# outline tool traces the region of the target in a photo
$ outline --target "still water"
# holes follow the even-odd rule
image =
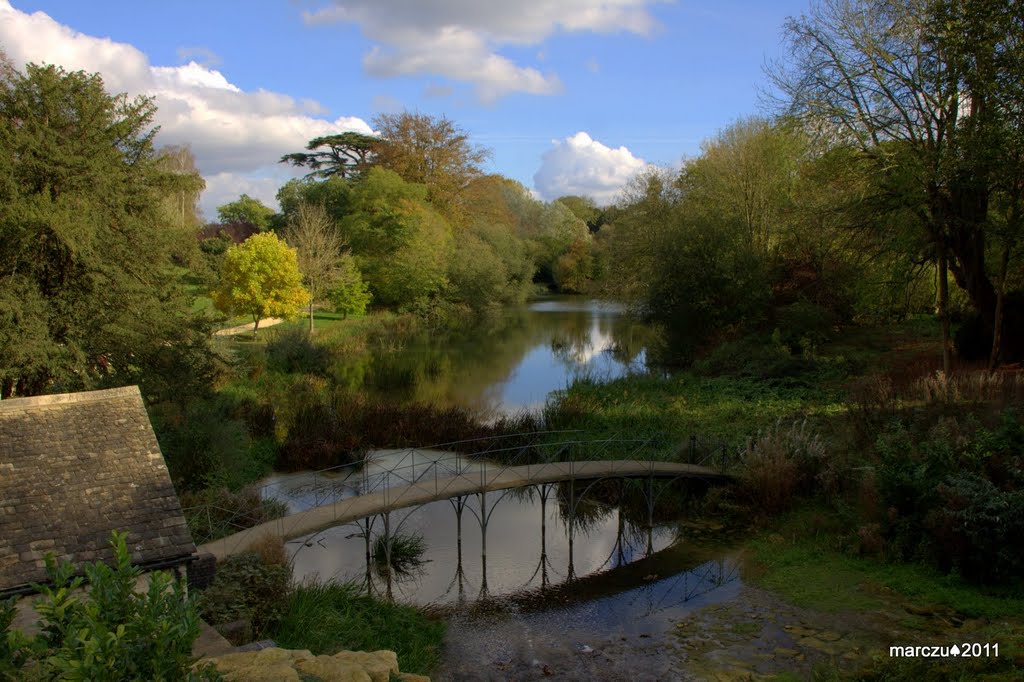
[[[335,381],[354,389],[412,401],[466,406],[486,414],[505,414],[542,407],[551,392],[567,388],[580,375],[602,380],[648,370],[648,348],[654,336],[650,328],[628,317],[620,304],[576,297],[560,297],[538,300],[527,306],[506,311],[494,324],[459,334],[414,338],[394,347],[380,347],[336,369]]]

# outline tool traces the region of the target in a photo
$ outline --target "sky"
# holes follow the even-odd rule
[[[165,0],[0,0],[0,46],[19,67],[30,61],[101,73],[109,91],[156,96],[159,144],[190,144],[207,185],[199,204],[208,220],[216,220],[216,207],[247,193],[276,208],[276,189],[302,172],[277,162],[283,154],[302,150],[311,138],[350,130],[371,133],[374,115],[406,110],[451,119],[491,153],[486,170],[515,178],[545,201],[569,194],[589,196],[602,205],[613,202],[626,181],[649,164],[675,166],[699,153],[701,143],[740,118],[766,113],[759,96],[768,86],[763,65],[782,56],[782,27],[786,18],[808,11],[808,0]]]

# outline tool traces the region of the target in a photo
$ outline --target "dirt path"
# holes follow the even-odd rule
[[[213,335],[222,336],[226,336],[253,332],[253,323],[246,324],[215,331]],[[260,321],[260,329],[276,325],[284,321],[284,318],[267,318]]]

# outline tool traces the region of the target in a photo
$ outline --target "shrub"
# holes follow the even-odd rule
[[[889,509],[886,533],[890,548],[904,558],[926,559],[945,570],[955,569],[976,582],[1011,582],[1024,576],[1024,560],[1015,546],[1024,530],[1024,432],[1016,410],[1006,409],[996,429],[983,428],[973,419],[944,417],[919,434],[900,421],[880,436],[876,448],[879,459],[877,481],[882,503]]]
[[[831,468],[827,467],[825,448],[821,438],[809,431],[806,420],[802,422],[794,422],[789,429],[783,428],[781,421],[748,445],[744,458],[744,467],[740,477],[740,487],[743,495],[754,507],[768,514],[777,514],[789,509],[796,494],[809,494],[821,488],[822,483],[825,490],[834,491],[837,484],[832,480]]]
[[[192,646],[200,631],[198,614],[194,602],[185,598],[185,585],[163,572],[149,573],[149,587],[143,594],[134,591],[142,572],[132,565],[126,542],[127,533],[113,533],[111,543],[116,556],[113,567],[100,562],[82,565],[83,576],[74,577],[79,570],[67,562],[58,566],[51,555],[47,557],[47,572],[52,585],[35,585],[43,597],[34,605],[41,618],[41,632],[31,639],[8,632],[13,610],[12,602],[0,610],[0,625],[4,626],[0,640],[0,671],[16,676],[23,671],[41,679],[153,681],[220,679],[214,670],[207,668],[192,670]]]
[[[268,563],[260,553],[248,552],[228,557],[218,564],[213,583],[203,592],[199,600],[199,608],[204,618],[214,625],[225,624],[240,620],[248,621],[251,625],[254,638],[259,639],[280,620],[287,609],[290,589],[291,569],[290,564],[282,564],[274,559]]]
[[[225,488],[211,488],[198,491],[181,493],[180,498],[186,520],[195,543],[200,544],[224,537],[238,531],[287,515],[287,506],[280,501],[262,498],[258,490],[252,488],[248,488],[233,492]]]
[[[1020,538],[1024,536],[1024,489],[1002,491],[986,478],[974,474],[952,477],[938,489],[942,504],[939,518],[934,521],[939,559],[948,561],[967,578],[984,583],[1007,583],[1024,575],[1024,554],[1020,546]]]
[[[286,328],[278,331],[267,345],[267,358],[269,367],[284,374],[307,374],[326,375],[330,364],[330,353],[324,346],[314,343],[307,330],[303,328]]]
[[[172,479],[179,490],[195,490],[213,486],[230,485],[235,475],[249,458],[249,438],[244,424],[227,416],[215,401],[197,401],[190,406],[176,423],[161,423],[158,432],[158,438]]]
[[[720,344],[695,364],[694,369],[699,374],[714,376],[730,376],[760,379],[793,379],[801,377],[816,368],[814,362],[807,358],[794,354],[782,341],[780,333],[776,332],[770,338],[763,335],[752,335]]]

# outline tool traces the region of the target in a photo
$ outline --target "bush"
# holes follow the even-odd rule
[[[212,624],[221,625],[241,620],[248,621],[251,625],[253,638],[259,639],[282,618],[288,607],[290,590],[291,568],[289,564],[278,561],[274,556],[264,551],[245,553],[228,557],[218,564],[213,583],[203,592],[199,600],[199,609],[205,619]]]
[[[79,571],[68,561],[58,566],[50,554],[47,558],[47,572],[52,585],[34,585],[43,596],[34,606],[41,617],[41,632],[31,639],[8,630],[13,614],[13,601],[0,609],[0,634],[0,672],[16,677],[26,672],[39,679],[172,681],[220,679],[215,671],[205,668],[193,672],[192,646],[200,631],[198,614],[194,602],[185,598],[185,585],[163,572],[149,573],[149,588],[144,594],[134,591],[142,572],[132,565],[126,542],[127,533],[113,533],[111,543],[116,556],[113,567],[100,562],[82,565],[83,576],[73,577]]]
[[[287,515],[287,506],[278,500],[262,499],[258,489],[248,488],[233,492],[225,488],[210,488],[199,491],[181,493],[180,498],[187,524],[195,542],[200,544],[224,537],[244,529]]]
[[[1004,410],[1001,423],[995,430],[982,427],[973,419],[941,418],[922,433],[899,421],[879,438],[876,448],[879,459],[877,479],[882,502],[889,510],[886,534],[890,549],[903,558],[926,559],[944,570],[956,569],[972,581],[990,583],[1007,583],[1024,577],[1024,559],[1016,546],[1024,530],[1024,428],[1015,409]]]
[[[249,437],[244,423],[230,418],[218,403],[204,400],[193,402],[177,420],[161,423],[157,431],[161,449],[165,457],[170,474],[177,490],[196,490],[213,486],[236,485],[236,475],[249,459],[250,449]]]
[[[795,496],[799,494],[808,495],[820,490],[834,492],[837,486],[835,471],[827,465],[825,445],[818,436],[810,432],[806,421],[793,423],[789,429],[783,428],[781,421],[749,444],[744,457],[744,468],[740,476],[740,492],[755,508],[768,514],[778,514],[790,508]]]
[[[303,328],[289,328],[279,330],[267,345],[267,357],[269,367],[279,372],[287,374],[313,374],[326,376],[330,365],[330,354],[327,348],[313,342],[307,330]]]

